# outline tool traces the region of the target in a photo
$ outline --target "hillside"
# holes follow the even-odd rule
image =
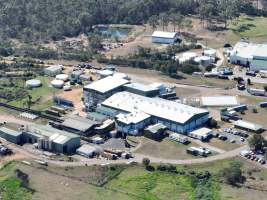
[[[7,0],[5,1],[0,1],[0,37],[3,41],[7,38],[13,38],[20,39],[27,42],[37,41],[53,40],[61,39],[63,37],[71,37],[76,36],[81,33],[86,33],[90,32],[93,25],[98,24],[122,23],[129,24],[143,24],[152,16],[158,15],[162,13],[179,13],[183,15],[196,14],[200,15],[201,19],[220,18],[226,20],[230,17],[229,13],[236,15],[244,11],[253,13],[252,7],[248,0],[230,0],[225,1],[201,0],[166,0],[162,1],[154,0],[101,0],[97,1],[93,0],[45,0]],[[164,23],[165,18],[163,15],[160,20]]]

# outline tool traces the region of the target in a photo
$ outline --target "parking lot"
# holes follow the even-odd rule
[[[245,143],[249,135],[247,131],[240,130],[233,128],[222,128],[224,129],[219,129],[218,132],[215,133],[214,136],[221,140],[226,142],[235,143],[241,145]]]
[[[240,156],[241,156],[252,161],[257,162],[263,165],[267,164],[266,163],[266,160],[262,152],[255,152],[247,150],[244,150],[240,152]]]

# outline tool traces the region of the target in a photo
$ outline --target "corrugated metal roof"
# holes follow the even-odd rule
[[[233,122],[234,125],[240,127],[251,130],[255,131],[259,131],[260,130],[264,128],[260,125],[255,123],[253,123],[246,121],[240,120],[236,120],[238,121]]]
[[[163,38],[174,39],[177,33],[178,32],[170,32],[158,31],[154,31],[152,35],[152,37],[158,37]]]
[[[202,106],[234,106],[239,105],[239,103],[236,97],[237,96],[210,96],[208,97],[201,97],[201,100]]]
[[[93,126],[98,124],[98,123],[89,119],[83,117],[77,116],[73,116],[75,115],[67,117],[63,123],[62,124],[63,126],[74,129],[81,131],[86,131],[92,127]]]
[[[146,92],[158,90],[158,89],[150,85],[147,85],[139,83],[129,83],[131,84],[127,84],[123,86],[127,88],[131,88],[141,91]]]
[[[191,132],[189,133],[192,134],[205,137],[209,134],[210,134],[212,130],[204,127],[199,129],[198,129]]]
[[[22,134],[21,132],[17,131],[4,127],[0,127],[0,131],[5,133],[16,137]]]
[[[147,114],[165,119],[183,124],[189,120],[193,117],[198,114],[206,114],[210,113],[206,110],[197,108],[182,104],[172,101],[166,100],[159,98],[151,98],[127,92],[120,92],[115,94],[103,102],[102,105],[118,109],[123,111],[130,112],[141,111]]]
[[[101,79],[90,84],[84,87],[85,89],[89,89],[97,91],[101,93],[105,93],[109,91],[117,88],[125,84],[129,83],[129,81],[125,79],[120,78],[112,76],[108,76],[108,77]]]
[[[116,116],[117,120],[125,124],[131,124],[131,123],[135,124],[143,121],[151,117],[151,116],[143,112],[137,111],[135,112],[134,112],[126,114],[119,114]]]

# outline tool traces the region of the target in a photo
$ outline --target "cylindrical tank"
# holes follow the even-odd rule
[[[70,91],[71,90],[71,86],[69,85],[65,85],[63,88],[64,91]]]
[[[201,64],[203,66],[209,66],[212,62],[211,57],[206,56],[202,56],[201,59],[200,65]]]
[[[59,80],[61,80],[65,82],[69,79],[69,76],[66,74],[58,74],[57,76],[56,74],[56,79]]]
[[[36,79],[30,79],[32,80],[27,80],[26,83],[26,87],[30,88],[34,88],[39,87],[42,85],[41,81]]]
[[[52,81],[51,80],[51,85],[56,88],[60,88],[59,89],[63,88],[64,84],[64,81],[55,79]]]

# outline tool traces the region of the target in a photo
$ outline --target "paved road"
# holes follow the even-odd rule
[[[204,158],[189,159],[185,160],[172,159],[168,159],[149,156],[135,153],[133,158],[129,160],[116,160],[94,159],[88,159],[81,161],[73,162],[59,161],[51,160],[43,158],[40,158],[40,155],[36,155],[19,146],[12,143],[8,143],[3,140],[1,141],[6,144],[9,148],[13,149],[16,152],[18,152],[30,158],[35,159],[41,159],[47,161],[48,163],[63,167],[70,166],[80,166],[89,165],[87,166],[93,165],[108,164],[106,163],[115,164],[126,164],[130,162],[131,161],[133,161],[141,163],[143,158],[149,158],[152,163],[159,163],[180,164],[189,164],[202,163],[231,158],[239,155],[240,151],[249,148],[245,145],[232,151],[225,152],[221,154],[216,155]]]

